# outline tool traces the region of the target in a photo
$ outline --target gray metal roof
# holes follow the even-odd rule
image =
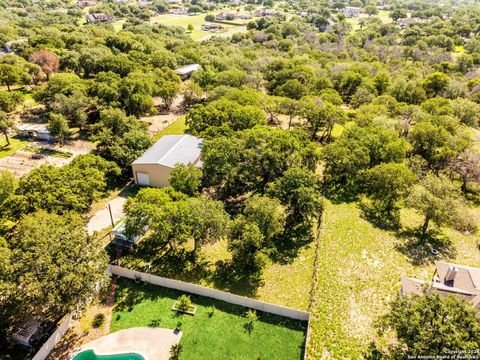
[[[173,168],[178,163],[188,164],[189,163],[196,164],[200,158],[203,141],[204,140],[190,135],[165,135],[151,147],[139,158],[132,163],[135,164],[159,164],[164,166]]]
[[[187,75],[200,69],[200,65],[198,64],[190,64],[174,70],[175,73],[179,75]]]
[[[47,124],[29,123],[25,123],[21,124],[16,128],[20,131],[34,131],[38,133],[49,133],[48,126]]]

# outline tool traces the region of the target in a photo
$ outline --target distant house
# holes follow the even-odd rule
[[[23,137],[38,140],[49,141],[53,140],[48,129],[47,124],[27,123],[23,123],[17,127],[18,134]]]
[[[233,12],[222,12],[218,14],[217,14],[215,18],[216,20],[221,21],[229,21],[234,20],[237,18],[237,14]]]
[[[173,4],[181,4],[182,2],[182,0],[165,0],[165,3],[168,4],[172,5]]]
[[[189,78],[193,73],[198,71],[199,70],[201,66],[198,64],[190,64],[174,70],[174,72],[178,75],[184,80]]]
[[[437,293],[443,296],[452,295],[458,296],[470,302],[476,311],[480,313],[480,268],[477,268],[441,262],[437,262],[435,272],[431,282],[404,277],[402,277],[401,288],[401,294],[416,293],[414,294],[424,295],[424,290]]]
[[[259,9],[255,11],[255,16],[258,17],[263,16],[261,17],[268,16],[273,16],[277,14],[277,12],[275,10],[271,9]]]
[[[24,38],[26,39],[20,39],[9,41],[4,44],[4,48],[1,52],[6,54],[9,53],[14,53],[15,46],[19,44],[28,42],[28,39]]]
[[[252,17],[252,15],[248,13],[243,13],[239,15],[239,18],[242,19],[251,19]]]
[[[151,147],[139,158],[132,163],[132,170],[136,184],[155,187],[169,187],[170,173],[177,163],[190,164],[200,167],[201,163],[200,157],[203,144],[203,139],[198,138],[190,135],[165,135]]]
[[[147,6],[152,4],[152,1],[146,0],[141,0],[137,2],[137,6],[142,7]]]
[[[188,13],[188,9],[184,7],[180,7],[182,8],[174,9],[172,12],[172,14],[177,15],[186,15]]]
[[[359,17],[360,13],[362,12],[362,8],[356,7],[345,7],[342,11],[342,12],[346,17],[351,18],[355,18]]]
[[[402,29],[404,29],[410,26],[411,25],[418,24],[416,23],[421,23],[422,21],[420,18],[416,17],[412,18],[408,18],[403,20],[399,23],[399,27]]]
[[[83,8],[87,7],[94,6],[98,5],[98,2],[95,0],[80,0],[76,2],[76,6],[79,7]]]
[[[202,25],[202,30],[207,31],[221,29],[223,29],[223,26],[219,24],[211,23],[213,24],[208,24]]]
[[[112,16],[108,14],[102,13],[95,13],[91,14],[87,14],[86,17],[87,23],[93,24],[98,23],[106,23],[115,21],[115,18]]]

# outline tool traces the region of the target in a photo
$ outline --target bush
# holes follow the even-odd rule
[[[177,307],[178,309],[184,311],[188,311],[191,306],[191,301],[190,297],[184,294],[178,298]]]
[[[183,322],[178,321],[176,325],[175,330],[177,332],[181,331],[182,323]]]
[[[249,309],[244,315],[247,320],[247,321],[244,326],[244,327],[249,334],[253,331],[255,325],[258,320],[258,317],[255,310]]]
[[[103,313],[99,313],[97,314],[96,314],[92,322],[92,327],[94,328],[98,328],[100,327],[104,324],[105,320],[105,316]]]
[[[173,344],[170,350],[170,359],[174,360],[178,359],[183,349],[182,345],[180,344]]]

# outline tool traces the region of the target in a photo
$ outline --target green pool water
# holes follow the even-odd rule
[[[145,360],[144,357],[139,354],[133,353],[129,353],[110,355],[99,355],[95,354],[93,350],[86,350],[77,354],[73,359],[74,360]]]

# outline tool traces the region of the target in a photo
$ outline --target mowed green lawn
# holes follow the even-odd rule
[[[244,316],[245,308],[209,298],[191,295],[193,305],[197,306],[196,315],[180,315],[171,309],[177,298],[184,293],[148,284],[139,285],[127,279],[119,279],[114,310],[110,327],[111,332],[134,327],[161,327],[173,329],[181,322],[183,352],[180,358],[184,360],[201,360],[222,359],[255,360],[259,359],[268,360],[300,360],[306,335],[306,323],[265,313],[257,312],[259,320],[250,334],[245,328],[246,320]]]
[[[174,135],[183,134],[187,128],[187,126],[185,122],[185,118],[186,117],[182,116],[176,120],[166,127],[154,135],[153,140],[155,141],[159,140],[162,136],[167,135]]]
[[[0,136],[0,158],[5,157],[16,151],[21,149],[28,145],[29,143],[28,141],[17,138],[14,138],[10,137],[10,143],[11,143],[8,147],[4,136]]]
[[[316,270],[318,279],[314,292],[314,301],[310,310],[312,314],[310,343],[308,349],[309,358],[316,359],[323,357],[337,359],[360,359],[369,342],[377,337],[373,323],[382,314],[388,310],[388,304],[398,293],[401,275],[428,280],[432,278],[435,258],[425,258],[426,263],[414,266],[411,260],[412,254],[400,251],[397,245],[402,245],[407,239],[393,233],[375,227],[360,216],[360,211],[355,204],[334,204],[328,203],[325,211],[321,233],[320,254]],[[480,266],[480,255],[477,246],[478,236],[466,235],[445,228],[443,233],[451,242],[450,252],[440,252],[440,259],[472,266]],[[403,228],[417,228],[421,223],[422,218],[410,210],[403,210],[402,215]]]
[[[202,30],[202,25],[206,24],[205,17],[208,14],[203,14],[191,16],[185,15],[164,14],[151,18],[150,22],[153,24],[160,24],[168,26],[179,26],[187,30],[189,24],[191,24],[194,29],[190,34],[193,40],[199,40],[205,37],[213,35],[227,35],[236,32],[242,31],[246,31],[246,27],[225,24],[221,24],[225,29],[210,31],[206,31]],[[238,20],[239,22],[243,20]]]

